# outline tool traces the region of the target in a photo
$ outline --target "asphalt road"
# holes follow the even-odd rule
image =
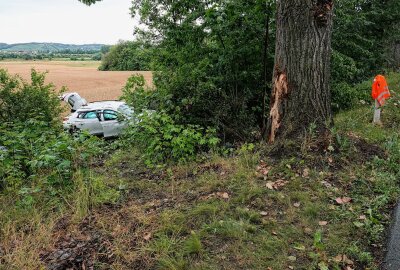
[[[385,259],[383,267],[384,270],[399,270],[400,268],[400,202],[399,202],[395,210],[395,212],[393,216],[394,218],[392,222],[387,249],[387,253]]]

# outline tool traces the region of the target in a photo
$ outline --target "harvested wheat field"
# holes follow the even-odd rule
[[[77,92],[89,101],[108,100],[114,100],[119,98],[122,92],[121,90],[129,77],[133,74],[138,73],[143,75],[149,85],[152,85],[152,73],[148,71],[143,72],[137,71],[98,71],[97,69],[100,64],[98,61],[11,61],[9,62],[0,62],[0,68],[5,68],[12,74],[18,74],[25,79],[30,80],[30,73],[32,68],[42,72],[48,71],[46,78],[46,82],[52,82],[59,88],[66,86],[70,92]]]

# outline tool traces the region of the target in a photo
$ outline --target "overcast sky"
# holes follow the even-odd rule
[[[100,43],[105,44],[115,44],[119,39],[128,40],[133,40],[132,34],[135,24],[129,13],[129,8],[131,4],[131,0],[104,0],[89,7],[81,3],[77,0],[0,0],[0,43],[48,42],[75,44]]]

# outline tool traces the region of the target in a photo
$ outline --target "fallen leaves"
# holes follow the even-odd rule
[[[327,188],[332,188],[332,184],[326,181],[321,181],[319,182]]]
[[[339,197],[335,199],[336,202],[341,205],[350,203],[352,200],[350,197]]]
[[[302,175],[304,178],[308,178],[309,176],[310,170],[307,168],[306,167],[303,171]]]
[[[217,192],[216,195],[221,198],[225,199],[229,199],[230,197],[230,195],[226,192]]]
[[[266,183],[266,187],[271,190],[278,190],[283,187],[289,182],[281,179],[279,180],[278,180],[274,182],[270,181]]]
[[[299,208],[301,204],[300,202],[297,202],[293,204],[294,207]]]
[[[319,221],[319,225],[321,226],[325,226],[329,223],[326,221]]]
[[[267,165],[267,163],[265,161],[261,160],[259,165],[256,168],[256,176],[260,178],[264,178],[266,181],[267,176],[271,169],[271,167]]]
[[[149,231],[149,233],[145,233],[143,237],[143,238],[145,241],[149,241],[152,237],[152,235]]]
[[[215,193],[211,193],[207,195],[200,197],[201,200],[207,200],[217,197],[227,200],[231,197],[230,196],[229,193],[225,192],[213,192]]]
[[[344,263],[348,265],[353,265],[354,263],[353,261],[349,259],[346,255],[340,254],[333,258],[333,260],[337,263]]]

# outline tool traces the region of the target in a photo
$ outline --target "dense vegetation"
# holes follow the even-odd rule
[[[112,46],[107,53],[103,55],[102,62],[98,70],[123,71],[145,71],[150,70],[150,62],[152,50],[144,45],[143,43],[130,41],[120,41],[119,44]]]
[[[212,132],[205,133],[199,126],[179,124],[167,114],[169,99],[164,95],[164,111],[151,112],[137,116],[142,120],[131,127],[122,138],[108,143],[84,134],[68,135],[61,130],[58,122],[59,108],[53,86],[44,83],[44,75],[33,71],[31,83],[1,71],[0,97],[4,111],[15,113],[18,109],[12,107],[16,98],[23,103],[30,100],[34,103],[18,118],[4,116],[0,129],[0,213],[0,264],[6,268],[39,269],[45,266],[56,269],[94,267],[100,269],[192,269],[197,268],[214,269],[222,266],[227,269],[285,269],[292,266],[316,269],[340,269],[347,266],[356,269],[377,269],[382,260],[385,229],[390,219],[390,207],[400,193],[398,185],[400,154],[400,143],[398,134],[400,119],[399,103],[396,97],[388,103],[383,116],[384,128],[371,125],[371,111],[368,105],[337,114],[335,121],[336,125],[329,138],[322,138],[310,127],[301,143],[288,141],[281,147],[259,144],[245,144],[236,148],[215,148],[216,140]],[[159,107],[159,98],[150,98],[141,77],[131,77],[124,90],[124,96],[132,105],[136,102],[144,108]],[[399,74],[390,74],[389,86],[400,84]]]
[[[378,269],[382,261],[385,232],[390,220],[390,211],[399,195],[400,129],[400,103],[395,92],[383,112],[383,127],[371,125],[372,111],[369,97],[372,74],[399,66],[390,55],[399,38],[396,28],[400,13],[400,3],[393,0],[337,0],[333,49],[332,77],[333,105],[337,112],[334,125],[327,134],[319,134],[313,125],[305,128],[303,137],[267,146],[261,138],[268,112],[268,99],[273,68],[275,21],[275,1],[188,1],[135,0],[131,11],[140,15],[143,27],[136,30],[138,41],[121,43],[111,48],[103,48],[103,69],[141,69],[150,67],[154,72],[154,86],[149,88],[141,76],[132,76],[124,86],[122,98],[136,110],[123,136],[113,141],[105,141],[84,133],[71,135],[64,133],[60,125],[61,110],[56,87],[45,83],[45,75],[34,71],[29,83],[0,69],[0,268],[13,269],[92,269],[293,269]],[[388,73],[389,87],[400,85],[399,73]],[[81,0],[92,5],[97,0]]]
[[[109,46],[98,44],[79,45],[75,45],[52,43],[34,43],[12,44],[6,44],[2,43],[0,46],[0,60],[18,59],[29,60],[55,59],[84,60],[101,60],[102,55],[107,51]]]
[[[208,2],[192,1],[167,2],[158,0],[148,1],[137,0],[133,2],[132,14],[140,18],[142,25],[136,29],[136,38],[141,42],[128,42],[119,44],[104,58],[102,68],[111,70],[146,69],[156,70],[155,83],[157,90],[171,95],[171,102],[181,108],[181,113],[185,115],[182,122],[215,127],[224,141],[247,140],[258,137],[265,128],[265,119],[268,113],[270,86],[273,69],[275,26],[274,16],[275,10],[274,1],[257,1],[253,3],[241,0],[226,2],[214,1]],[[399,59],[394,56],[400,36],[398,25],[400,18],[400,2],[393,0],[384,1],[372,0],[367,1],[349,0],[337,0],[335,6],[332,64],[332,104],[334,111],[348,109],[357,104],[359,100],[369,101],[369,88],[353,88],[357,84],[384,70],[397,68]],[[153,48],[153,54],[148,54],[148,47]]]

